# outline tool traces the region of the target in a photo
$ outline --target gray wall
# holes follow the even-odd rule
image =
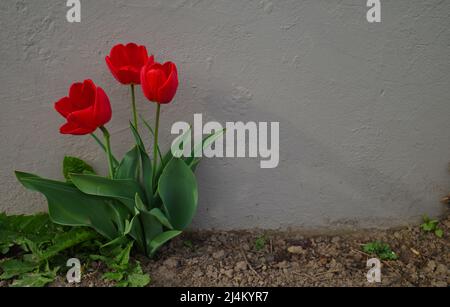
[[[221,121],[280,121],[281,162],[277,169],[261,170],[258,159],[206,160],[198,172],[201,200],[195,227],[224,229],[259,227],[263,228],[294,227],[310,229],[399,225],[415,221],[424,213],[438,215],[443,209],[438,200],[450,190],[447,164],[450,158],[450,0],[382,0],[382,24],[367,24],[365,0],[249,0],[245,1],[197,0],[82,0],[82,23],[72,24],[67,23],[65,0],[1,0],[0,5],[0,151],[0,209],[12,213],[46,210],[42,196],[27,191],[18,184],[12,173],[16,169],[34,172],[47,177],[60,178],[60,165],[64,154],[78,155],[106,172],[104,157],[89,137],[59,136],[58,129],[64,120],[52,109],[54,100],[65,95],[71,82],[90,77],[103,87],[111,98],[114,111],[111,127],[115,151],[121,156],[131,145],[132,139],[127,128],[129,116],[129,98],[127,88],[118,85],[107,70],[104,57],[115,43],[133,41],[144,44],[161,60],[174,60],[180,67],[181,86],[175,103],[163,109],[163,139],[168,140],[171,124],[179,120],[193,121],[193,112],[203,113],[206,118]],[[154,107],[139,94],[139,109],[151,119]]]

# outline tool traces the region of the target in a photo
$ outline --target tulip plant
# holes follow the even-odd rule
[[[61,134],[80,135],[91,135],[106,153],[109,172],[108,177],[98,176],[88,164],[78,158],[66,158],[64,162],[64,173],[66,178],[64,182],[46,179],[28,173],[16,172],[17,179],[28,189],[42,193],[47,198],[49,214],[53,222],[61,225],[90,227],[106,238],[110,245],[132,239],[142,252],[151,257],[164,244],[181,234],[191,223],[197,209],[198,197],[197,183],[194,173],[199,161],[194,154],[189,157],[175,158],[170,150],[163,155],[158,144],[161,105],[168,104],[174,99],[178,86],[178,76],[176,64],[169,62],[162,64],[156,62],[153,56],[149,56],[145,47],[132,43],[125,45],[116,45],[105,60],[113,76],[121,83],[131,88],[132,121],[130,127],[136,145],[120,160],[116,159],[112,153],[110,139],[111,135],[105,125],[112,119],[112,111],[108,96],[103,89],[90,80],[71,85],[68,96],[57,101],[54,108],[68,121],[60,129]],[[142,122],[153,138],[153,159],[148,153],[140,135],[138,115],[136,108],[135,89],[139,84],[146,99],[156,104],[156,117],[154,129],[142,116]],[[218,133],[205,139],[203,145],[205,146],[222,133]],[[102,132],[103,140],[96,135],[96,131]]]

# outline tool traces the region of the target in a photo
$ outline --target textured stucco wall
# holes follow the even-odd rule
[[[45,203],[40,195],[26,191],[14,180],[13,169],[23,170],[54,178],[60,178],[60,165],[64,154],[79,155],[104,171],[104,157],[89,137],[62,137],[57,132],[62,120],[52,109],[53,101],[65,95],[71,82],[90,77],[102,86],[111,98],[115,114],[111,126],[115,151],[121,156],[133,142],[127,127],[129,104],[128,91],[113,80],[104,63],[104,56],[115,43],[133,41],[144,44],[161,60],[174,60],[180,67],[181,87],[175,103],[163,110],[163,139],[167,140],[172,122],[180,120],[192,121],[194,112],[203,113],[206,118],[221,121],[280,121],[280,161],[278,169],[261,170],[258,159],[225,159],[205,161],[198,173],[200,188],[200,207],[195,226],[205,228],[286,228],[291,226],[309,228],[353,226],[364,227],[397,225],[415,221],[424,213],[436,215],[443,211],[438,199],[450,190],[447,164],[450,159],[450,1],[434,0],[382,0],[382,24],[367,24],[365,0],[158,0],[82,0],[82,19],[80,24],[70,24],[65,20],[66,0],[1,0],[0,5],[0,177],[0,209],[12,213],[45,210]],[[139,109],[150,119],[155,109],[138,93]]]

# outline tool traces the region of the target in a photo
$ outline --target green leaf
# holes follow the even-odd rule
[[[425,223],[421,225],[421,227],[425,232],[429,232],[434,230],[434,225],[428,222],[429,223]]]
[[[138,193],[137,195],[136,193],[135,198],[135,205],[139,212],[144,211],[148,211],[148,209],[147,207],[143,202]]]
[[[267,243],[267,240],[265,236],[262,236],[258,238],[255,241],[255,249],[258,251],[260,251],[264,249]]]
[[[101,251],[102,255],[91,255],[91,259],[103,261],[109,268],[115,271],[122,271],[127,269],[130,259],[130,253],[133,246],[135,242],[129,241],[122,245],[118,245],[108,246],[108,248],[102,248]]]
[[[163,233],[163,229],[162,225],[154,216],[147,212],[143,211],[140,214],[141,226],[142,224],[145,239],[146,249],[147,255],[150,255],[152,251],[152,247],[151,242],[162,233]]]
[[[12,247],[16,245],[21,247],[23,250],[28,251],[31,247],[29,242],[34,242],[35,244],[40,245],[51,241],[54,235],[61,227],[51,222],[50,217],[46,214],[39,214],[32,216],[6,216],[6,214],[0,214],[0,246],[4,251],[5,255],[11,246]]]
[[[202,144],[197,144],[194,148],[191,154],[191,157],[185,159],[186,164],[194,171],[195,171],[197,167],[201,160],[201,158],[196,158],[197,155],[202,155],[200,154],[204,152],[202,151],[212,145],[215,141],[225,133],[226,129],[222,130],[208,136],[203,139]]]
[[[388,244],[376,241],[377,242],[372,242],[368,243],[363,246],[363,251],[369,254],[373,254],[377,256],[382,260],[396,260],[399,258],[398,257],[394,251],[392,251],[392,250]]]
[[[151,160],[148,155],[144,150],[141,150],[140,155],[141,155],[142,175],[142,186],[144,187],[145,195],[150,209],[151,208],[152,208],[154,204],[154,190],[152,176],[152,165]]]
[[[124,279],[124,273],[120,272],[107,272],[102,275],[102,279],[105,280],[119,282]]]
[[[78,158],[74,157],[67,156],[64,158],[63,165],[63,173],[66,180],[70,181],[70,174],[95,174],[94,170],[92,167],[82,160]]]
[[[130,128],[135,139],[136,144],[141,150],[145,151],[145,146],[139,133],[134,126],[133,123],[130,122]]]
[[[158,208],[153,208],[149,213],[155,217],[162,225],[171,230],[173,230],[174,229],[170,222],[167,218],[165,214]]]
[[[181,232],[183,231],[169,231],[161,234],[156,237],[151,241],[150,246],[150,252],[149,254],[152,258],[159,249],[161,247],[166,243],[183,233]]]
[[[27,262],[21,260],[11,259],[0,263],[0,268],[2,269],[3,273],[4,274],[0,275],[0,280],[7,280],[12,278],[35,270],[39,268],[39,263]]]
[[[146,127],[154,138],[155,135],[154,132],[150,124],[140,115],[140,117]],[[161,161],[163,161],[163,159],[161,151],[159,145],[157,145],[157,150]]]
[[[51,258],[56,256],[65,250],[78,245],[84,242],[89,241],[96,238],[97,234],[93,233],[93,232],[86,229],[74,228],[67,232],[56,235],[52,242],[53,244],[39,255],[39,257],[35,260],[40,262]]]
[[[21,287],[19,288],[28,287],[43,287],[52,282],[55,280],[57,271],[58,269],[55,270],[50,272],[40,273],[33,273],[27,274],[18,279],[13,282],[12,287]]]
[[[130,128],[135,139],[136,143],[140,150],[140,154],[142,171],[142,175],[141,182],[145,192],[146,197],[150,207],[152,207],[154,202],[153,198],[154,194],[152,167],[152,162],[145,149],[145,146],[139,133],[130,121]]]
[[[80,191],[86,194],[96,196],[113,198],[122,202],[127,206],[131,213],[134,213],[135,201],[135,197],[136,193],[143,197],[143,193],[138,183],[132,180],[118,179],[113,180],[108,178],[92,175],[77,175],[73,174],[71,177],[74,184]]]
[[[121,281],[114,286],[118,288],[123,288],[128,287],[129,283],[128,280],[123,280]]]
[[[172,159],[165,169],[159,180],[158,191],[164,206],[168,219],[173,227],[178,230],[185,230],[191,223],[197,209],[198,198],[197,183],[195,176],[191,170],[182,159]]]
[[[130,225],[130,230],[129,235],[135,240],[138,245],[139,249],[144,252],[146,251],[145,235],[141,221],[140,213],[139,213],[131,220]]]
[[[439,228],[435,230],[435,235],[440,238],[442,238],[444,234],[443,230]]]
[[[128,218],[125,207],[110,200],[100,197],[91,196],[83,193],[71,184],[64,183],[41,178],[35,175],[20,172],[16,172],[17,179],[27,188],[31,190],[41,192],[48,199],[49,213],[52,221],[58,224],[68,226],[84,226],[91,227],[102,235],[111,240],[121,235],[121,224]]]
[[[121,251],[114,259],[118,266],[120,267],[124,267],[129,264],[131,250],[133,246],[133,242],[131,242],[127,244],[125,248],[121,250]]]
[[[136,181],[140,180],[139,179],[140,157],[139,147],[135,146],[131,151],[129,151],[121,162],[116,171],[115,179],[128,179]]]
[[[138,287],[144,287],[148,285],[151,281],[151,279],[149,275],[144,273],[143,272],[139,262],[137,262],[136,265],[130,273],[128,277],[128,286],[131,287],[137,288]]]
[[[157,172],[156,178],[158,181],[160,177],[165,168],[174,157],[172,151],[172,149],[169,149],[162,159],[162,163],[160,164],[158,169]],[[178,148],[182,147],[182,143],[183,145],[187,139],[191,137],[191,127],[189,127],[189,128],[181,137],[177,138],[176,142],[173,146],[174,148]]]

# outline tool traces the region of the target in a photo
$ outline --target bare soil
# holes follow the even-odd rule
[[[144,270],[151,275],[153,287],[171,287],[248,286],[252,287],[269,286],[318,286],[322,287],[337,286],[363,287],[386,286],[408,286],[447,287],[450,281],[449,268],[450,261],[449,244],[450,216],[442,220],[440,226],[444,231],[444,238],[438,238],[432,233],[425,233],[417,226],[406,228],[381,231],[367,231],[336,236],[305,236],[300,233],[290,232],[266,232],[260,231],[238,232],[227,232],[187,233],[172,242],[161,250],[156,259],[150,260],[137,254],[134,258],[141,262]],[[387,242],[399,257],[399,261],[383,261],[381,284],[370,284],[367,280],[367,260],[374,257],[362,252],[362,245],[372,241]],[[102,265],[93,266],[84,276],[81,286],[89,287],[100,286],[112,286],[100,279],[102,272]],[[259,251],[254,242],[263,235],[266,243]],[[53,286],[67,286],[61,277]]]

